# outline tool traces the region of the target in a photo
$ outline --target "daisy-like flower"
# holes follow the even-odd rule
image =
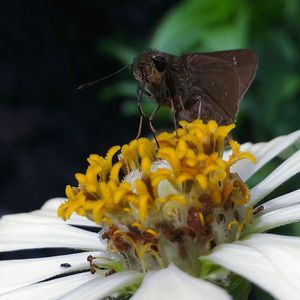
[[[28,213],[3,216],[0,223],[0,251],[12,251],[37,248],[63,248],[76,249],[76,253],[40,258],[0,261],[0,299],[102,299],[113,297],[124,299],[231,299],[245,299],[250,289],[249,281],[257,284],[278,299],[295,299],[300,293],[300,238],[261,233],[272,228],[298,221],[300,217],[300,189],[268,201],[263,200],[270,192],[300,171],[300,149],[291,155],[276,169],[250,190],[245,182],[271,160],[300,141],[300,131],[277,138],[267,143],[238,145],[234,140],[229,141],[229,150],[224,150],[224,145],[229,140],[228,135],[235,125],[219,126],[213,121],[203,124],[199,119],[191,123],[182,121],[177,132],[158,134],[159,149],[154,142],[144,138],[132,141],[128,145],[112,147],[105,157],[91,155],[88,159],[89,165],[85,174],[76,174],[78,187],[66,186],[67,199],[51,199],[39,210]]]

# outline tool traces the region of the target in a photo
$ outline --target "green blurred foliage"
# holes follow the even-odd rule
[[[151,34],[142,41],[129,37],[122,40],[113,37],[109,40],[103,41],[99,44],[100,50],[110,54],[116,58],[122,63],[130,64],[137,53],[147,48],[152,48],[180,55],[184,52],[197,52],[212,51],[241,48],[249,48],[259,53],[260,59],[259,67],[256,79],[241,105],[238,120],[237,136],[242,140],[260,141],[293,131],[299,127],[300,95],[300,62],[299,58],[300,46],[300,2],[296,0],[280,0],[274,1],[246,0],[242,1],[238,0],[225,1],[219,0],[185,0],[167,12]],[[133,78],[129,79],[129,75],[127,71],[127,79],[122,82],[121,78],[115,86],[108,86],[101,91],[102,99],[114,99],[118,96],[124,98],[123,113],[128,115],[137,114],[137,109],[135,103],[136,85]],[[165,111],[157,117],[156,121],[163,124],[170,115]],[[145,101],[146,111],[150,112],[154,105],[149,101]]]

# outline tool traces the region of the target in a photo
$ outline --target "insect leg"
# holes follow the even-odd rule
[[[182,98],[179,94],[179,98],[178,96],[180,104],[183,112],[184,112],[185,115],[187,115],[184,105],[182,99]]]
[[[152,123],[152,121],[154,118],[156,114],[159,110],[160,109],[160,105],[158,104],[153,111],[148,119],[149,125],[151,131],[158,148],[159,148],[159,144],[157,139],[155,135],[156,130],[155,129]]]
[[[146,91],[144,89],[144,84],[145,86],[144,81],[141,86],[140,84],[137,88],[137,104],[139,112],[142,117],[146,117],[145,113],[143,112],[142,105],[142,99],[143,95]]]
[[[149,122],[149,126],[151,130],[155,133],[156,131],[152,123],[152,121],[154,118],[156,114],[159,110],[160,109],[160,105],[158,104],[153,111],[150,116],[148,120]]]
[[[177,112],[174,106],[174,104],[173,99],[170,100],[172,115],[173,113],[173,120],[174,128],[176,132],[177,137],[178,137],[177,128],[178,128],[177,123],[177,118],[176,116]]]
[[[137,102],[138,108],[140,115],[140,119],[138,131],[136,138],[137,140],[141,135],[142,127],[143,123],[143,119],[146,118],[148,119],[149,126],[152,134],[156,143],[158,148],[159,148],[159,144],[157,139],[155,135],[156,130],[154,128],[152,124],[152,120],[159,109],[160,107],[159,105],[155,108],[150,117],[147,116],[144,112],[142,108],[142,97],[144,93],[148,95],[150,95],[151,94],[144,90],[145,83],[143,81],[142,85],[138,86],[137,91]]]
[[[200,99],[198,107],[198,113],[197,117],[199,120],[201,115],[202,109],[202,102]]]
[[[152,98],[152,94],[146,90],[144,88],[143,93],[144,94],[149,97]],[[142,88],[142,86],[140,85],[137,86],[137,91],[141,92]]]
[[[141,135],[143,121],[143,117],[144,116],[140,115],[140,119],[138,128],[138,132],[136,138],[137,140]]]
[[[142,126],[144,117],[146,117],[145,113],[143,112],[142,105],[142,98],[144,91],[144,83],[143,81],[142,85],[137,87],[137,104],[140,115],[140,119],[139,123],[138,132],[136,138],[137,139],[141,136]]]

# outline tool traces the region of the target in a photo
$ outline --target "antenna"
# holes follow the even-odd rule
[[[119,73],[125,69],[129,66],[133,64],[129,64],[125,66],[119,70],[113,73],[101,78],[97,80],[85,83],[81,85],[76,89],[80,90],[85,89],[89,87],[94,85],[95,84],[111,77]]]

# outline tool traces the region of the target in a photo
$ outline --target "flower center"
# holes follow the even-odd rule
[[[221,243],[237,240],[246,224],[252,221],[253,208],[245,205],[249,199],[249,189],[237,174],[230,172],[230,167],[239,160],[245,158],[256,161],[250,153],[241,152],[238,143],[232,140],[228,142],[233,152],[227,161],[223,159],[224,144],[235,125],[218,126],[214,120],[205,124],[198,119],[190,123],[181,120],[179,129],[172,133],[162,133],[156,137],[160,147],[148,139],[141,138],[121,147],[117,146],[110,148],[105,158],[94,154],[88,158],[89,166],[85,174],[75,174],[79,184],[77,188],[66,186],[67,201],[60,206],[58,213],[63,219],[69,218],[74,211],[102,225],[100,237],[108,242],[108,250],[117,254],[124,260],[124,267],[130,269],[139,269],[143,271],[161,268],[172,262],[191,273],[197,270],[198,256],[208,254],[213,247]],[[113,163],[113,157],[120,150],[118,161]]]

